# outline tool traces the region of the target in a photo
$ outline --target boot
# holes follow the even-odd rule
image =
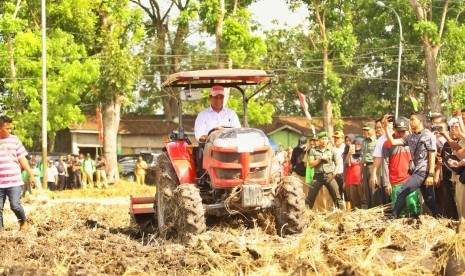
[[[24,221],[20,223],[20,226],[19,231],[24,231],[22,232],[28,231],[29,227],[27,221]]]

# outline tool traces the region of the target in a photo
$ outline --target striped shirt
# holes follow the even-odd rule
[[[23,182],[21,174],[21,167],[18,160],[19,159],[27,156],[27,152],[19,138],[13,135],[8,136],[10,137],[0,140],[0,188],[6,188],[23,185]]]

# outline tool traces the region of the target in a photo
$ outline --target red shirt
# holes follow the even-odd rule
[[[289,174],[289,168],[291,164],[289,164],[291,163],[287,160],[283,162],[283,176],[288,176]]]
[[[346,167],[345,174],[345,181],[346,185],[361,185],[361,174],[360,161],[354,161]]]
[[[385,180],[384,186],[390,185],[392,186],[404,183],[410,176],[408,172],[409,163],[411,159],[410,151],[408,146],[393,146],[389,143],[389,139],[383,144],[382,155],[382,169],[383,177]]]

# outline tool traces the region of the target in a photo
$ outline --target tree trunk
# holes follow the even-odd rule
[[[7,47],[9,56],[10,75],[11,79],[11,83],[13,83],[13,89],[12,89],[14,101],[15,101],[14,107],[16,112],[20,112],[22,104],[21,105],[22,100],[20,96],[20,94],[15,84],[16,82],[16,71],[14,55],[13,42],[12,43],[13,38],[11,33],[8,33],[7,38]],[[12,19],[15,19],[19,10],[21,7],[21,0],[18,0],[16,4],[14,13],[13,14]]]
[[[166,54],[166,49],[167,33],[168,31],[162,21],[153,22],[156,27],[157,31],[157,35],[156,46],[155,50],[159,58],[157,58],[155,62],[158,64],[170,64],[169,58],[166,58],[167,52]],[[165,119],[169,121],[173,120],[177,115],[177,105],[176,100],[172,97],[166,94],[162,91],[163,94],[162,101]],[[160,76],[166,76],[170,74],[170,70],[171,66],[161,66],[159,69]],[[164,82],[164,79],[160,80]]]
[[[55,146],[54,148],[55,144],[56,136],[55,134],[49,134],[48,141],[48,151],[50,152],[54,152],[55,150]]]
[[[438,112],[441,113],[442,111],[440,99],[440,94],[438,74],[437,71],[436,58],[439,51],[440,44],[432,46],[430,36],[426,33],[422,34],[423,48],[424,52],[428,82],[428,96],[425,101],[425,107],[429,109],[424,111]],[[417,0],[409,0],[410,5],[414,11],[419,21],[432,22],[432,11],[433,9],[432,2],[427,1],[425,2],[421,2]],[[449,0],[445,0],[442,4],[442,8],[438,31],[438,36],[440,40],[442,37],[449,8],[448,9]],[[436,8],[435,11],[439,11],[441,10]],[[428,8],[427,5],[431,5]],[[429,101],[429,107],[427,104]]]
[[[224,67],[224,60],[222,56],[221,57],[222,39],[222,30],[224,18],[225,10],[225,4],[224,0],[218,0],[219,6],[219,16],[215,26],[216,45],[216,49],[217,63],[219,69],[225,68]]]
[[[328,134],[328,135],[332,136],[333,132],[333,105],[331,101],[332,100],[324,100],[323,103],[323,123],[324,129]]]
[[[107,161],[106,168],[108,172],[108,178],[110,183],[119,183],[119,174],[117,160],[117,146],[118,132],[120,120],[121,100],[121,96],[117,95],[113,101],[105,104],[103,107],[102,117],[103,121],[104,134],[103,149],[104,149],[103,154]]]
[[[325,81],[327,77],[328,73],[327,65],[328,63],[328,53],[327,49],[323,49],[322,52],[323,60],[322,58],[323,76],[323,86],[322,84],[323,90],[323,115],[322,113],[323,119],[323,128],[329,133],[332,133],[332,131],[330,132],[330,128],[332,128],[332,113],[333,109],[331,101],[326,97],[326,92],[325,92],[327,88],[325,85]]]
[[[426,67],[428,82],[428,89],[429,110],[424,110],[438,113],[442,113],[441,103],[440,98],[440,92],[438,75],[437,71],[435,50],[430,43],[425,42],[423,47],[425,55]],[[428,108],[426,105],[425,108]]]
[[[322,78],[323,86],[322,84],[323,102],[323,127],[326,132],[331,136],[333,132],[333,106],[331,100],[327,98],[326,93],[327,88],[326,85],[326,80],[328,77],[328,57],[329,49],[326,32],[324,12],[322,17],[320,14],[320,7],[318,1],[314,1],[315,14],[316,20],[319,26],[320,32],[320,38],[324,43],[320,50],[322,54],[322,67],[323,73]]]

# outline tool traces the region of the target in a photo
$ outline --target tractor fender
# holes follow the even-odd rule
[[[196,178],[196,171],[193,154],[193,146],[187,143],[187,141],[181,140],[177,141],[169,142],[166,145],[166,150],[174,168],[179,180],[179,184],[192,183],[196,183],[195,176]]]

